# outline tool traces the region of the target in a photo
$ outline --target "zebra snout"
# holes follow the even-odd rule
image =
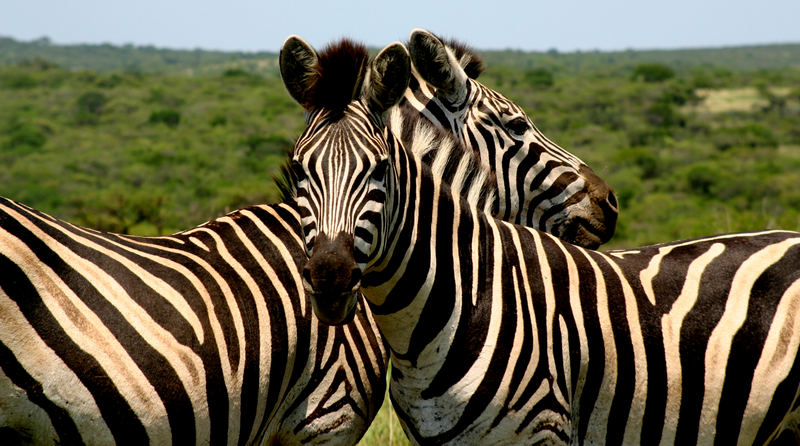
[[[615,232],[618,215],[618,204],[616,196],[609,185],[586,166],[582,165],[579,172],[583,177],[587,186],[586,192],[589,199],[589,205],[586,209],[585,215],[580,215],[573,219],[575,227],[568,232],[574,232],[571,242],[589,248],[594,249],[611,239]]]
[[[326,323],[334,325],[347,322],[354,314],[357,292],[360,287],[362,273],[354,259],[353,252],[353,236],[340,232],[334,239],[330,239],[326,234],[321,233],[317,236],[314,246],[313,253],[304,266],[302,273],[305,290],[311,299],[314,310],[320,320]]]

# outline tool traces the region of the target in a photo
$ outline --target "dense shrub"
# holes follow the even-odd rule
[[[7,150],[24,149],[37,149],[43,146],[47,140],[45,133],[37,126],[29,123],[18,123],[11,126],[8,142],[4,146]]]
[[[169,109],[162,110],[154,111],[150,114],[148,121],[151,124],[156,124],[161,123],[171,128],[176,128],[179,124],[181,119],[181,115],[178,111]]]
[[[689,190],[695,194],[710,197],[712,196],[712,187],[720,180],[724,173],[717,166],[703,163],[690,168],[687,174],[687,178]]]
[[[35,77],[30,74],[22,72],[7,72],[0,79],[0,87],[12,90],[27,89],[36,87],[38,83]]]
[[[633,79],[641,79],[647,82],[662,82],[672,78],[675,76],[675,72],[669,67],[665,65],[653,63],[648,64],[641,64],[636,67],[633,74]]]
[[[712,138],[715,147],[719,150],[724,151],[736,147],[747,147],[751,148],[760,147],[767,147],[772,148],[777,147],[778,143],[777,139],[771,130],[763,125],[756,123],[750,123],[733,127],[722,127],[714,131]]]
[[[108,102],[108,98],[101,92],[95,91],[84,92],[76,101],[77,113],[76,119],[79,124],[95,124],[102,113],[105,106]]]
[[[538,68],[536,69],[530,70],[525,73],[524,78],[525,82],[529,85],[535,88],[548,88],[554,85],[554,77],[552,72],[546,69],[542,68]]]

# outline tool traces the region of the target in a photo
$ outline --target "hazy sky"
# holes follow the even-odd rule
[[[574,0],[538,1],[494,0],[450,2],[439,0],[405,0],[390,2],[343,0],[216,0],[140,0],[123,2],[112,0],[0,0],[0,34],[25,41],[48,35],[55,43],[101,43],[151,45],[162,47],[258,51],[263,50],[276,51],[288,35],[297,34],[317,47],[339,37],[348,36],[372,46],[383,46],[393,41],[406,39],[414,27],[426,28],[446,37],[455,37],[479,49],[509,48],[531,50],[557,49],[561,51],[696,47],[785,42],[800,42],[800,0],[638,0]],[[389,5],[403,5],[401,9]]]

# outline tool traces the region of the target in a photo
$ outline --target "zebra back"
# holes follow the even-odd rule
[[[349,279],[336,289],[319,289],[338,263],[356,263],[360,270],[349,274],[357,279],[392,353],[391,399],[408,435],[417,443],[676,444],[765,444],[796,427],[800,394],[800,327],[795,321],[800,302],[800,233],[780,231],[722,235],[624,251],[596,252],[569,244],[541,231],[493,219],[461,198],[384,127],[380,117],[396,97],[387,93],[376,105],[356,95],[349,104],[314,104],[309,111],[308,129],[297,140],[293,159],[297,174],[298,199],[311,269],[308,274],[312,299],[326,300],[316,311],[325,311],[352,297]],[[389,47],[379,54],[362,91],[372,94],[386,90],[387,72],[402,73],[407,59]],[[316,249],[315,239],[334,240],[321,251]]]
[[[323,326],[313,315],[298,274],[304,261],[298,213],[288,204],[249,207],[172,236],[150,238],[104,233],[72,225],[7,199],[0,199],[0,362],[0,426],[5,433],[36,444],[129,443],[233,444],[321,442],[354,443],[365,431],[383,401],[387,353],[371,317],[361,306],[352,323],[338,327]]]

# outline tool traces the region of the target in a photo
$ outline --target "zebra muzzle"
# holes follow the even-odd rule
[[[324,233],[319,233],[314,243],[313,252],[303,269],[303,282],[305,291],[310,297],[315,314],[322,322],[333,325],[337,325],[349,322],[354,317],[357,300],[357,294],[361,284],[361,271],[354,259],[353,250],[353,236],[340,231],[335,238],[331,239]]]

